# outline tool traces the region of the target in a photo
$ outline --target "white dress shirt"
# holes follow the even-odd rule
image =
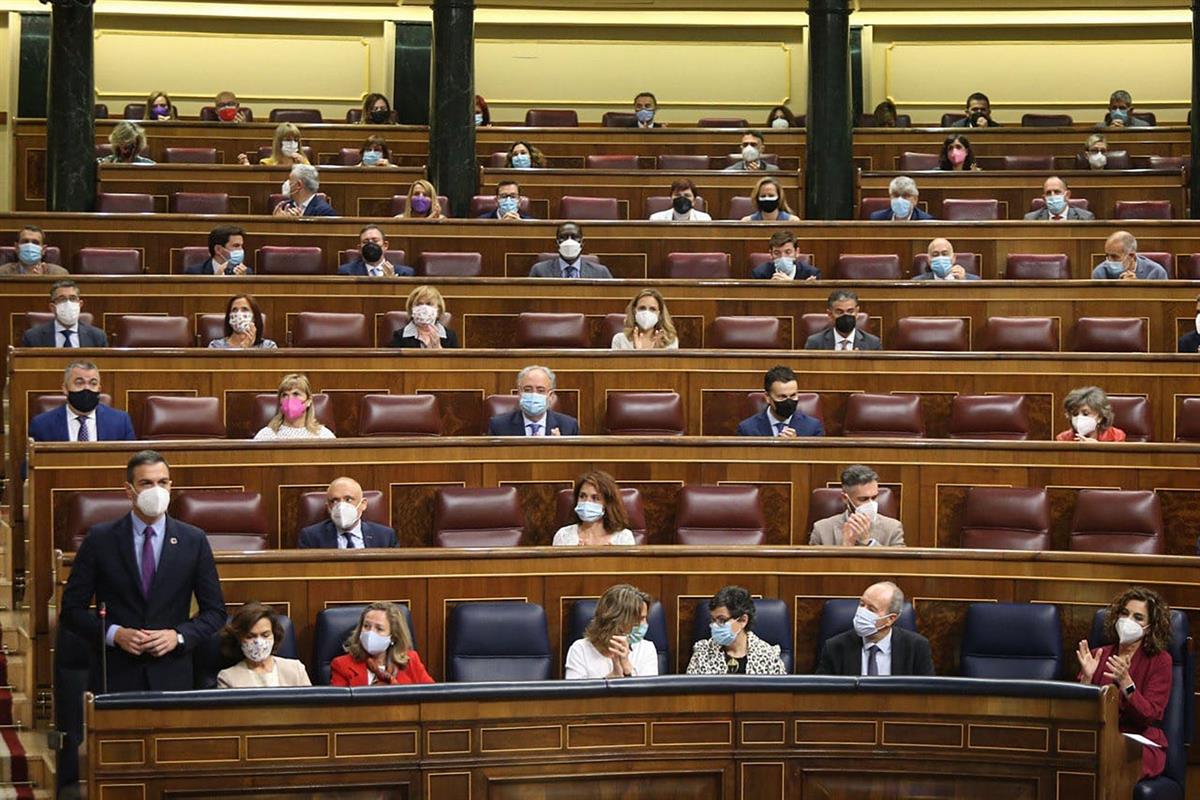
[[[68,405],[65,406],[67,418],[69,441],[74,442],[79,442],[79,433],[81,425],[87,424],[87,428],[88,437],[86,441],[93,442],[98,441],[98,431],[96,421],[96,412],[94,408],[92,412],[85,414],[81,414],[73,409]],[[81,422],[77,417],[82,416],[85,418],[85,422]]]
[[[607,677],[613,670],[612,658],[599,652],[586,638],[581,638],[572,644],[566,657],[564,678],[569,679],[601,679]],[[654,643],[646,638],[631,647],[630,658],[633,677],[654,676],[658,675],[658,666],[657,651]]]
[[[64,348],[63,333],[66,329],[71,331],[71,347],[76,348],[81,346],[79,335],[80,322],[78,322],[69,329],[61,324],[56,317],[54,321],[54,331],[55,329],[54,339],[56,348]]]
[[[790,422],[790,419],[782,419],[775,415],[772,408],[769,405],[766,411],[772,430],[772,436],[781,436],[782,430],[778,427],[781,422],[786,428]]]
[[[863,638],[863,644],[861,664],[861,675],[866,677],[868,670],[869,648],[873,645],[878,647],[879,651],[876,655],[876,663],[878,676],[891,676],[892,632],[889,628],[888,633],[879,641],[872,643]]]
[[[847,350],[854,350],[854,339],[857,334],[857,330],[851,332],[849,336],[844,337],[834,328],[834,351]],[[844,347],[843,342],[848,343]]]
[[[523,419],[525,434],[527,436],[548,436],[546,428],[548,420],[548,414],[544,414],[539,420],[533,420],[523,414]],[[530,426],[538,426],[536,431]]]
[[[712,221],[711,215],[705,212],[692,208],[687,214],[679,215],[673,208],[669,208],[662,211],[656,212],[649,217],[649,221]]]
[[[346,538],[347,534],[353,542],[353,549],[361,549],[365,547],[365,543],[361,528],[361,518],[349,531],[338,531],[337,542],[338,549],[351,549],[347,543]]]

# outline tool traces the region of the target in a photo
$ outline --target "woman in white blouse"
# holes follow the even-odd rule
[[[656,646],[646,638],[650,596],[631,585],[620,584],[611,587],[600,597],[593,618],[585,630],[583,637],[572,644],[566,657],[565,679],[592,679],[655,676],[659,673]]]
[[[664,299],[659,290],[647,288],[641,291],[627,305],[623,330],[615,334],[611,343],[611,349],[618,350],[668,349],[679,349],[678,338]]]
[[[575,504],[570,517],[572,523],[559,529],[554,536],[553,546],[570,546],[635,545],[635,540],[629,528],[629,518],[615,480],[605,472],[599,470],[586,473],[576,480],[574,491]]]
[[[278,389],[279,406],[275,415],[268,424],[256,433],[253,440],[314,439],[335,439],[335,434],[318,421],[313,404],[313,393],[306,375],[292,373],[284,376]]]

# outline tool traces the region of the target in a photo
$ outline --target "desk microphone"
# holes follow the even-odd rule
[[[107,614],[106,603],[100,601],[98,609],[100,621],[100,653],[102,682],[101,691],[102,694],[107,694],[107,641],[106,643]]]

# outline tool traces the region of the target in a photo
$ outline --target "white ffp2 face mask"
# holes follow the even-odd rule
[[[558,247],[560,256],[567,261],[571,261],[579,257],[582,251],[582,243],[575,239],[568,238],[560,242]]]
[[[1127,645],[1142,639],[1145,632],[1142,626],[1129,617],[1121,617],[1116,621],[1115,626],[1120,645]]]
[[[357,522],[359,518],[358,510],[356,506],[346,501],[340,501],[330,510],[330,516],[336,527],[343,531],[351,530]]]
[[[1072,419],[1072,424],[1075,431],[1080,435],[1086,437],[1092,436],[1095,432],[1097,428],[1097,418],[1086,415],[1075,415]]]
[[[359,641],[364,650],[372,656],[377,656],[385,652],[391,644],[391,639],[376,632],[371,630],[364,630],[360,632]]]
[[[57,320],[65,327],[73,327],[78,321],[80,314],[81,304],[77,302],[68,300],[56,304],[55,309],[55,315]]]
[[[649,331],[655,328],[658,322],[659,318],[657,313],[645,309],[635,311],[635,320],[637,327],[643,331]]]
[[[145,517],[157,518],[166,513],[170,500],[170,493],[166,488],[159,486],[154,486],[143,491],[137,495],[136,504],[138,509]]]

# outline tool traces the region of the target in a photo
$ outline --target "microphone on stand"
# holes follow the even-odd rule
[[[106,643],[107,614],[106,603],[100,601],[98,609],[100,621],[100,643],[101,675],[102,679],[101,694],[107,694],[107,641]]]

